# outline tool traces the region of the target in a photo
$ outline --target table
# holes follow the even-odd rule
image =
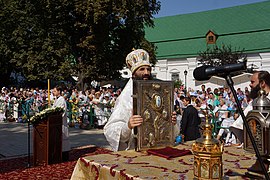
[[[193,155],[188,155],[171,159],[167,159],[154,155],[150,155],[145,152],[136,152],[132,150],[127,151],[121,151],[83,157],[78,160],[72,175],[71,179],[75,180],[80,179],[100,179],[104,180],[125,179],[170,179],[193,179]],[[235,147],[225,147],[223,155],[223,171],[224,177],[228,177],[230,179],[242,179],[242,177],[247,170],[246,169],[255,163],[256,158],[255,155],[247,152],[242,149],[238,149]],[[183,144],[175,147],[181,149],[191,149],[191,143],[187,144]]]

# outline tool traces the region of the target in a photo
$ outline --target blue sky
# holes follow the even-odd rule
[[[185,14],[210,10],[223,8],[230,7],[247,4],[265,1],[267,0],[160,0],[161,4],[161,8],[158,14],[154,16],[157,18],[160,17],[176,15],[181,14]]]

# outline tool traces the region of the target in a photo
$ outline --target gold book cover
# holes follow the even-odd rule
[[[135,147],[136,151],[145,150],[151,148],[156,148],[161,147],[170,146],[174,145],[174,130],[173,125],[171,121],[171,115],[173,111],[173,103],[174,99],[173,94],[173,89],[174,85],[173,81],[165,81],[151,80],[147,81],[141,80],[133,80],[133,114],[136,115],[136,114],[141,115],[144,121],[143,121],[142,125],[134,129],[135,139]]]

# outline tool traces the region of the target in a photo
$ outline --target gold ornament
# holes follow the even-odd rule
[[[193,142],[192,149],[194,156],[194,177],[197,179],[202,179],[200,180],[209,179],[222,179],[223,173],[222,157],[223,149],[223,144],[220,143],[220,141],[212,137],[212,130],[213,126],[209,123],[207,111],[206,109],[205,115],[206,119],[206,123],[204,126],[203,137],[197,139],[195,143],[194,144]]]

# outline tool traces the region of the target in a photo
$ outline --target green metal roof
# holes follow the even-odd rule
[[[153,28],[145,27],[146,38],[157,46],[157,59],[159,59],[193,57],[197,56],[199,52],[205,51],[207,49],[206,34],[210,29],[219,36],[215,45],[222,45],[220,44],[230,45],[233,47],[243,49],[248,53],[257,52],[270,52],[270,0],[263,2],[214,10],[196,13],[181,15],[171,16],[154,19],[155,27]]]

